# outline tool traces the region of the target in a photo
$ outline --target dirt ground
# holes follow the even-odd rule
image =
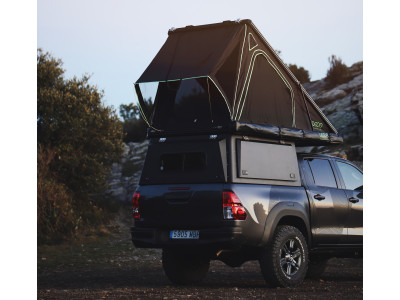
[[[361,299],[363,295],[363,272],[362,259],[331,259],[326,270],[319,280],[306,279],[299,287],[293,289],[267,288],[261,274],[258,262],[254,261],[248,262],[237,268],[231,268],[218,261],[211,262],[210,270],[204,282],[190,286],[177,286],[172,284],[163,273],[161,262],[161,251],[152,249],[135,249],[130,241],[128,220],[120,217],[107,229],[95,234],[90,234],[76,241],[55,246],[38,246],[38,299],[262,299],[311,299],[315,298],[334,299]]]

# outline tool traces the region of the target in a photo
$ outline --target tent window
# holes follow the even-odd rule
[[[200,80],[193,79],[191,80],[185,80],[181,81],[180,85],[176,92],[176,95],[174,101],[174,115],[179,119],[185,120],[190,122],[191,121],[195,123],[201,120],[206,120],[210,121],[211,117],[210,107],[209,103],[207,86],[202,86],[200,83]]]
[[[159,83],[155,103],[153,122],[153,127],[165,130],[171,130],[175,132],[196,130],[197,129],[206,129],[212,126],[226,125],[229,120],[229,112],[225,102],[220,93],[212,82],[205,77]]]

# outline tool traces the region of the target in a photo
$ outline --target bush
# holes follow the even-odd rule
[[[303,68],[304,67],[299,67],[295,64],[289,64],[288,68],[290,69],[290,70],[300,82],[301,83],[303,83],[310,82],[310,78],[309,71]]]
[[[127,105],[120,105],[120,115],[124,121],[123,125],[124,139],[124,143],[132,142],[136,142],[143,141],[146,137],[147,123],[141,118],[138,106],[131,103]],[[153,103],[151,99],[144,99],[145,103],[147,107],[147,110],[151,112],[153,109]]]
[[[330,55],[332,56],[328,58],[330,64],[330,68],[328,69],[326,79],[325,79],[327,86],[327,88],[332,88],[349,80],[349,69],[342,61],[342,60],[334,55]]]
[[[102,94],[95,86],[90,85],[88,76],[66,80],[63,76],[62,61],[53,58],[47,53],[43,53],[39,48],[37,59],[37,114],[38,150],[38,235],[43,237],[48,236],[47,240],[61,236],[69,237],[81,226],[88,226],[102,221],[106,217],[98,203],[104,203],[102,194],[107,188],[106,175],[112,163],[119,161],[122,154],[122,124],[113,110],[101,104]]]
[[[38,223],[38,242],[40,243],[49,242],[50,240],[57,241],[62,240],[63,236],[72,236],[81,221],[81,219],[75,215],[76,213],[73,208],[73,197],[72,193],[65,184],[58,182],[55,175],[50,170],[50,165],[55,156],[55,152],[49,148],[46,149],[39,145],[38,149],[37,170],[37,195],[38,201],[37,205]]]
[[[133,120],[125,121],[123,125],[123,131],[125,135],[124,137],[124,141],[125,143],[132,142],[138,142],[142,141],[146,138],[146,134],[147,126],[144,120],[142,119],[137,119]]]

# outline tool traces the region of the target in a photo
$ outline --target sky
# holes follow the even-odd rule
[[[171,0],[167,1],[89,0],[68,0],[63,1],[45,0],[37,0],[37,46],[55,57],[63,60],[67,78],[91,74],[91,83],[97,85],[100,90],[104,90],[103,102],[107,105],[111,105],[118,110],[120,104],[127,104],[136,101],[133,84],[140,76],[166,40],[168,28],[215,23],[226,20],[251,19],[273,48],[281,51],[281,57],[285,63],[302,66],[309,71],[312,80],[324,78],[329,67],[328,57],[333,54],[341,58],[348,66],[363,59],[363,39],[362,0],[337,0],[333,1],[307,0],[256,1],[251,0],[211,1],[207,0],[193,1]]]

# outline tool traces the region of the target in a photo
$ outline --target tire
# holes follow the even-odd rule
[[[308,266],[308,249],[306,241],[302,233],[295,227],[287,225],[281,225],[276,228],[273,238],[272,243],[262,251],[259,261],[262,274],[267,284],[267,285],[275,287],[296,287],[302,282],[306,275]]]
[[[162,256],[162,263],[164,271],[166,275],[170,281],[176,284],[180,284],[185,285],[190,284],[197,283],[203,280],[208,272],[210,263],[210,259],[206,257],[199,255],[195,253],[186,253],[182,251],[178,251],[173,249],[163,249]]]

